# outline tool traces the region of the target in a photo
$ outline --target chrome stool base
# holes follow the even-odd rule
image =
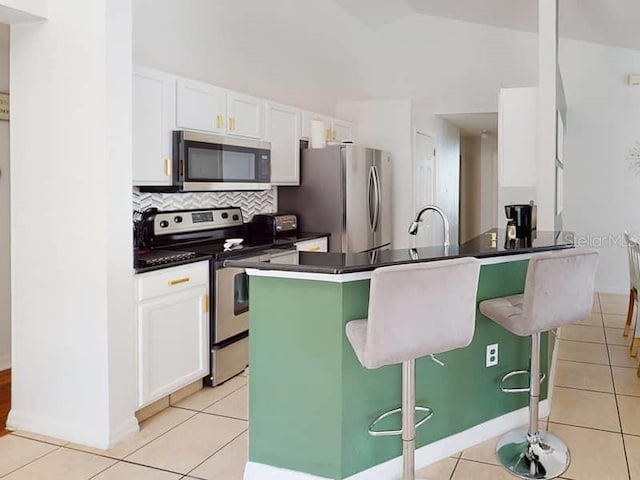
[[[564,442],[552,433],[543,431],[530,435],[527,429],[517,429],[506,433],[498,442],[496,448],[496,454],[501,464],[510,471],[512,475],[524,479],[551,479],[559,477],[568,469],[570,462],[570,451]]]

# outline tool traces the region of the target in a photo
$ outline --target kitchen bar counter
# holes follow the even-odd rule
[[[429,261],[469,256],[480,258],[487,258],[526,254],[573,247],[573,232],[539,232],[536,237],[530,241],[505,241],[505,229],[492,229],[461,245],[399,249],[383,250],[361,253],[335,253],[299,252],[297,262],[293,264],[280,264],[276,262],[262,262],[237,259],[227,261],[225,265],[237,267],[307,273],[332,274],[344,274],[370,271],[379,267],[400,264]]]
[[[541,232],[531,246],[504,248],[504,231],[490,231],[459,247],[406,250],[391,250],[374,257],[364,254],[300,253],[298,266],[228,260],[229,265],[246,267],[250,278],[249,460],[245,472],[244,480],[309,480],[334,479],[363,480],[399,477],[402,469],[400,437],[370,437],[367,432],[368,424],[381,413],[401,404],[401,366],[393,365],[368,371],[360,365],[345,334],[345,323],[367,317],[370,271],[380,266],[463,256],[478,256],[482,261],[476,301],[523,292],[529,256],[535,252],[573,247],[570,233]],[[528,422],[528,394],[505,394],[498,389],[499,378],[509,371],[529,368],[529,338],[515,336],[477,311],[474,339],[468,347],[437,355],[446,366],[440,367],[428,357],[416,359],[416,404],[431,406],[434,411],[433,418],[416,432],[416,464],[419,468]],[[541,369],[547,372],[554,345],[553,338],[543,333],[541,344]],[[499,345],[499,364],[485,368],[486,348],[491,344]],[[540,416],[548,416],[547,382],[541,384]],[[379,428],[399,428],[397,418]]]

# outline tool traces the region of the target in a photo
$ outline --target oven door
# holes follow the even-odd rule
[[[249,307],[248,284],[248,277],[244,269],[238,268],[221,267],[216,269],[215,282],[216,287],[215,298],[214,342],[218,343],[248,330],[249,326],[248,311]]]

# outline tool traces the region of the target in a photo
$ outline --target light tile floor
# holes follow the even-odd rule
[[[28,479],[65,480],[167,480],[176,479],[240,480],[247,457],[248,424],[247,405],[247,376],[243,374],[214,389],[204,389],[141,423],[141,432],[132,439],[106,451],[93,449],[23,432],[15,432],[0,438],[0,478],[8,480]],[[584,321],[561,330],[552,409],[549,420],[541,424],[565,440],[572,450],[572,465],[562,478],[574,480],[640,480],[640,379],[636,375],[637,360],[628,356],[629,339],[622,336],[628,297],[619,295],[600,294],[595,297],[592,315]],[[423,469],[417,473],[428,480],[510,480],[514,478],[498,465],[494,454],[495,438]]]

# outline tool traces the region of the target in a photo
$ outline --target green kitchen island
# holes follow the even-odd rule
[[[370,272],[380,266],[471,256],[482,260],[477,301],[523,292],[529,257],[532,253],[573,247],[572,236],[569,232],[538,232],[536,239],[524,246],[505,243],[503,230],[493,230],[459,246],[395,250],[355,254],[299,252],[297,264],[280,264],[242,260],[227,260],[226,265],[246,268],[250,278],[249,460],[245,472],[244,480],[345,479],[357,480],[397,478],[401,470],[401,442],[399,437],[372,437],[367,432],[369,423],[381,413],[400,405],[401,387],[401,365],[393,365],[369,371],[360,365],[345,335],[345,322],[367,317]],[[529,367],[529,339],[513,335],[477,312],[474,340],[468,347],[436,356],[446,366],[440,366],[427,357],[416,360],[416,405],[429,405],[435,411],[432,419],[416,431],[416,467],[420,468],[527,422],[528,393],[508,394],[498,390],[498,381],[506,372]],[[544,334],[542,342],[542,370],[546,371],[553,348],[551,338]],[[487,345],[499,344],[498,365],[485,367]],[[544,381],[542,388],[541,416],[548,415],[547,387]],[[399,416],[378,428],[400,428]],[[528,378],[521,376],[519,385],[527,385]]]

